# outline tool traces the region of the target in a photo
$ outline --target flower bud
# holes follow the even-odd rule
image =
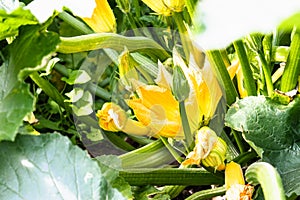
[[[139,122],[129,118],[124,110],[118,105],[112,102],[106,102],[102,107],[102,109],[97,111],[96,117],[97,116],[99,120],[99,126],[104,130],[114,132],[122,131],[125,133],[142,136],[145,135],[149,135],[150,129]]]
[[[215,143],[213,148],[209,154],[206,158],[202,160],[202,165],[207,167],[211,167],[215,169],[216,170],[223,170],[225,169],[225,165],[224,161],[226,157],[227,145],[224,140],[219,137],[217,138],[217,142]]]
[[[97,114],[96,115],[99,119],[99,124],[102,129],[109,131],[116,132],[120,131],[124,123],[126,122],[127,118],[125,111],[119,106],[116,104],[109,102],[104,104],[101,110],[98,110]]]
[[[205,126],[201,128],[200,128],[196,134],[195,145],[193,151],[188,154],[187,159],[181,164],[185,165],[189,165],[194,164],[199,165],[200,163],[204,166],[208,167],[212,167],[216,170],[221,170],[225,169],[225,166],[224,161],[226,156],[227,144],[219,137],[216,134],[213,130],[206,126]]]
[[[174,96],[175,96],[176,100],[180,102],[185,100],[189,95],[190,89],[188,81],[185,76],[182,70],[179,66],[174,66],[173,75],[173,83],[172,87]]]
[[[119,57],[119,67],[120,81],[126,86],[131,86],[130,79],[138,80],[139,78],[139,76],[135,66],[137,64],[136,62],[131,56],[128,50],[126,48],[121,55]]]

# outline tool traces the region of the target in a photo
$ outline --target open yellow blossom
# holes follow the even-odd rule
[[[184,136],[182,128],[179,109],[179,105],[172,93],[165,69],[164,70],[160,64],[160,74],[156,81],[158,85],[146,85],[136,80],[132,80],[132,84],[135,88],[135,91],[139,97],[133,97],[129,99],[126,99],[126,102],[133,111],[137,121],[129,119],[124,110],[118,105],[111,103],[105,103],[102,108],[102,109],[97,112],[97,116],[99,120],[99,124],[102,129],[115,132],[120,131],[130,134],[150,136],[158,137],[159,136],[169,137],[178,139],[182,139]]]
[[[190,87],[190,96],[186,99],[185,104],[190,127],[193,132],[198,130],[200,124],[206,124],[214,115],[218,104],[223,94],[219,83],[213,73],[208,61],[206,60],[202,69],[194,62],[190,61],[189,66],[186,65],[184,61],[176,50],[173,50],[173,56],[174,64],[181,67],[189,83]]]
[[[179,108],[179,103],[175,98],[172,92],[172,76],[163,64],[159,62],[158,65],[158,74],[155,80],[156,85],[147,85],[134,79],[137,77],[131,74],[129,77],[124,75],[120,79],[125,78],[130,84],[132,90],[136,94],[131,98],[125,100],[129,107],[133,110],[135,118],[139,122],[139,126],[144,126],[145,133],[139,132],[139,135],[152,136],[156,137],[161,136],[177,139],[184,139],[184,135]],[[184,102],[185,108],[187,113],[188,121],[192,134],[196,132],[203,123],[203,119],[209,121],[209,119],[213,117],[217,106],[222,96],[222,91],[218,82],[213,75],[208,63],[201,69],[195,64],[192,63],[188,68],[178,53],[174,50],[173,55],[173,61],[175,66],[179,66],[184,73],[187,79],[190,90],[187,98]],[[97,115],[102,117],[102,123],[100,117],[100,126],[104,129],[106,128],[103,122],[107,121],[111,121],[111,115],[103,115]],[[106,126],[112,131],[121,130],[128,134],[132,134],[132,132],[128,132],[120,126],[114,129],[114,126]],[[207,163],[215,162],[213,160],[207,159]],[[125,122],[125,117],[121,119]],[[218,143],[223,143],[217,139]],[[116,120],[112,121],[116,124]]]
[[[185,0],[141,0],[154,11],[158,14],[166,16],[168,16],[172,15],[173,12],[181,12],[183,9],[185,5]]]
[[[116,20],[114,14],[107,1],[108,0],[95,0],[96,2],[96,6],[94,10],[91,18],[86,18],[88,17],[81,18],[96,32],[102,33],[105,32],[116,32]]]
[[[225,174],[226,199],[229,200],[241,200],[239,199],[246,200],[251,200],[251,197],[254,190],[253,186],[249,185],[245,185],[245,183],[242,170],[239,164],[236,163],[232,161],[226,165]]]

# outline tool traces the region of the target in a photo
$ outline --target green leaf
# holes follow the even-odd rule
[[[42,61],[50,57],[48,56],[55,51],[56,47],[59,42],[59,38],[57,34],[52,32],[47,32],[41,29],[41,27],[37,25],[31,25],[31,26],[20,27],[20,35],[16,38],[12,44],[8,46],[8,55],[7,80],[7,84],[8,90],[13,87],[25,78],[29,74],[33,71],[31,69],[41,65]],[[39,68],[35,70],[40,70]]]
[[[61,80],[64,81],[70,85],[81,84],[87,83],[87,82],[91,80],[91,78],[86,71],[82,70],[77,70],[71,71],[70,69],[69,76],[68,78],[64,77],[63,76]]]
[[[13,6],[3,5],[3,2],[0,2],[0,22],[1,20],[0,29],[0,40],[2,40],[8,37],[15,36],[18,34],[18,30],[20,26],[24,25],[33,24],[37,24],[38,22],[34,16],[33,16],[29,10],[25,10],[21,7],[15,9],[16,5]]]
[[[40,65],[45,58],[48,58],[50,53],[55,52],[56,46],[59,42],[58,36],[54,33],[47,32],[43,30],[42,31],[40,26],[37,25],[33,26],[29,26],[21,27],[19,36],[10,44],[6,50],[7,59],[0,69],[1,86],[0,91],[0,121],[1,125],[0,136],[0,140],[14,140],[17,133],[18,128],[22,123],[22,119],[30,112],[34,111],[34,99],[29,90],[23,82],[27,75],[33,71],[32,69]]]
[[[44,31],[42,26],[36,25],[30,25],[32,26],[27,26],[20,28],[20,35],[9,47],[10,58],[9,59],[9,64],[14,68],[12,72],[14,75],[18,74],[18,79],[21,80],[25,78],[34,71],[37,71],[47,67],[47,64],[52,54],[55,52],[56,48],[60,41],[57,33]],[[35,67],[35,70],[31,69]]]
[[[298,116],[300,111],[300,98],[295,98],[292,102],[287,105],[283,105],[276,103],[270,99],[263,96],[256,97],[248,97],[238,101],[230,107],[225,117],[226,125],[238,131],[242,131],[245,138],[259,148],[263,150],[262,155],[262,161],[272,164],[278,171],[282,179],[284,188],[287,196],[290,196],[295,193],[300,196],[300,174],[298,173],[300,169],[300,142],[300,120]]]
[[[114,199],[125,199],[120,192],[110,186],[101,170],[96,162],[91,159],[87,153],[76,146],[72,145],[68,138],[56,133],[51,134],[46,134],[38,136],[19,135],[14,143],[10,142],[4,142],[0,143],[0,158],[2,161],[0,164],[0,192],[0,199],[69,199],[113,199],[109,197],[118,197]],[[111,172],[107,172],[107,176],[111,174]]]
[[[25,84],[21,84],[17,87],[13,88],[11,92],[3,97],[2,94],[6,91],[4,86],[5,82],[1,81],[0,84],[1,89],[0,98],[0,122],[1,126],[0,131],[0,141],[5,140],[9,140],[13,141],[17,133],[18,129],[23,123],[23,118],[34,109],[34,97],[30,94],[29,89]],[[1,80],[5,80],[3,70],[3,66],[0,70],[0,74]]]

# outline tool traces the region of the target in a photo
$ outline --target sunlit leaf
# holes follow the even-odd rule
[[[4,39],[8,37],[14,36],[18,34],[18,28],[23,25],[32,24],[37,24],[38,22],[35,18],[30,12],[29,10],[26,10],[21,7],[19,7],[19,3],[16,1],[11,1],[1,1],[0,4],[0,40]]]
[[[36,136],[21,135],[17,137],[15,142],[4,142],[0,143],[0,160],[1,158],[0,168],[1,172],[0,177],[0,199],[60,199],[64,200],[89,199],[125,199],[121,193],[110,185],[106,177],[111,176],[113,181],[119,177],[113,173],[115,172],[102,170],[97,163],[91,159],[87,153],[76,146],[73,146],[68,138],[56,133]]]
[[[14,140],[18,130],[19,126],[21,126],[23,122],[23,118],[29,113],[33,111],[34,107],[34,97],[30,94],[29,89],[25,84],[21,84],[18,86],[12,89],[12,91],[2,97],[1,93],[5,93],[5,87],[2,86],[6,83],[2,81],[0,83],[0,121],[1,126],[0,133],[0,140]],[[3,71],[0,67],[0,76],[1,80],[5,80]]]

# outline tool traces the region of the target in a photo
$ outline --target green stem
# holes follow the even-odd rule
[[[64,53],[75,53],[105,48],[113,49],[119,51],[123,51],[125,46],[126,46],[129,51],[136,51],[143,52],[155,58],[162,60],[166,59],[169,55],[159,44],[152,40],[148,38],[144,37],[127,37],[113,33],[96,33],[92,34],[84,35],[72,37],[60,37],[61,42],[57,49],[57,52]]]
[[[219,187],[217,188],[204,190],[197,192],[193,194],[184,200],[203,200],[210,199],[217,196],[224,195],[226,191],[226,189],[223,185],[223,187]]]
[[[226,156],[227,160],[233,160],[235,158],[239,156],[239,152],[238,151],[228,136],[225,132],[224,130],[223,130],[220,135],[220,139],[221,138],[226,142],[227,146],[227,151]]]
[[[271,165],[269,163],[263,162],[257,162],[259,163],[254,163],[249,166],[245,173],[246,181],[253,185],[255,185],[260,184],[262,188],[264,195],[264,199],[267,200],[284,200],[286,199],[285,194],[280,176],[276,169]]]
[[[119,156],[122,162],[122,166],[124,169],[133,168],[142,168],[157,167],[161,167],[165,165],[167,165],[173,162],[174,161],[174,157],[172,156],[168,150],[164,145],[161,140],[157,140],[138,149],[129,152]]]
[[[193,46],[188,36],[187,30],[184,24],[184,21],[181,13],[174,12],[173,16],[172,16],[178,28],[179,33],[181,41],[185,55],[186,60],[189,61],[190,53],[190,52],[193,53]]]
[[[99,87],[105,87],[109,85],[110,81],[110,77],[105,78],[104,80],[99,83]]]
[[[170,186],[165,186],[162,191],[161,193],[165,193],[169,195],[171,199],[173,199],[179,195],[186,187],[187,186],[179,185],[168,185]]]
[[[259,51],[261,52],[258,52],[258,54],[260,58],[262,65],[263,72],[267,88],[268,97],[272,95],[274,90],[272,80],[271,72],[266,60],[264,56],[263,52]]]
[[[41,77],[39,76],[38,72],[34,72],[30,74],[30,78],[52,99],[60,106],[64,108],[68,113],[72,113],[71,106],[70,108],[69,104],[64,101],[65,99],[61,93],[51,84],[47,81]]]
[[[130,54],[139,65],[139,68],[143,69],[147,73],[154,77],[156,77],[158,73],[158,68],[157,63],[153,62],[152,60],[145,56],[140,54],[141,53],[136,52],[134,53],[130,53]]]
[[[230,105],[235,102],[238,97],[238,94],[236,89],[233,83],[227,70],[227,68],[222,58],[222,54],[221,54],[220,50],[211,50],[206,52],[210,61],[213,69],[216,74],[219,81],[225,89],[226,97],[228,105]]]
[[[88,87],[88,89],[92,92],[97,96],[107,101],[110,101],[111,99],[111,94],[106,90],[100,87],[95,84],[91,83],[93,84],[89,84]]]
[[[220,52],[222,56],[223,61],[226,67],[230,66],[231,64],[231,62],[228,56],[228,54],[226,50],[227,49],[222,49],[224,50],[220,50]]]
[[[74,28],[82,33],[86,34],[90,34],[93,33],[93,30],[92,30],[84,23],[74,17],[68,13],[64,11],[62,12],[57,16],[61,19],[69,24]]]
[[[257,95],[255,81],[253,77],[252,71],[250,65],[246,51],[242,40],[238,40],[233,43],[233,44],[239,59],[241,66],[244,78],[245,87],[247,91],[248,96],[255,96]]]
[[[162,137],[160,137],[161,141],[163,142],[165,146],[176,160],[177,160],[178,163],[180,163],[184,160],[183,159],[178,153],[169,143],[166,138]]]
[[[296,28],[294,33],[290,47],[290,54],[289,54],[285,69],[282,76],[281,81],[280,90],[284,92],[287,92],[295,88],[297,84],[298,78],[300,74],[300,28]]]
[[[194,11],[197,4],[198,0],[187,0],[185,1],[188,12],[192,20],[193,20]]]
[[[254,151],[249,151],[247,152],[242,153],[237,157],[233,160],[233,161],[238,163],[242,165],[246,164],[246,163],[255,158],[257,158],[257,153]]]
[[[136,186],[145,185],[177,185],[196,186],[205,185],[224,184],[224,179],[220,177],[216,176],[205,170],[197,168],[186,168],[182,169],[176,168],[164,168],[160,169],[154,168],[144,168],[142,169],[135,169],[120,171],[120,175],[131,185],[138,185]]]
[[[179,102],[179,105],[181,120],[184,132],[186,144],[187,144],[188,151],[192,151],[194,147],[194,144],[193,135],[190,128],[188,119],[185,107],[185,103],[186,102],[183,101]]]
[[[120,148],[126,151],[131,151],[136,149],[131,145],[125,141],[124,140],[124,139],[119,136],[115,133],[111,133],[111,132],[108,133],[103,131],[103,132],[105,135],[110,141],[112,143],[119,148]]]
[[[238,131],[232,130],[232,133],[239,149],[240,153],[242,153],[246,151],[245,146],[244,148],[243,140],[240,134],[241,133],[236,132]]]
[[[132,15],[130,11],[129,13],[126,13],[126,17],[127,17],[129,22],[131,26],[131,28],[136,29],[138,28]],[[135,32],[135,30],[133,30],[135,33],[135,35],[142,35],[138,32]]]
[[[135,10],[135,15],[138,20],[141,16],[140,1],[138,0],[132,0],[132,5],[134,6],[132,6]]]

